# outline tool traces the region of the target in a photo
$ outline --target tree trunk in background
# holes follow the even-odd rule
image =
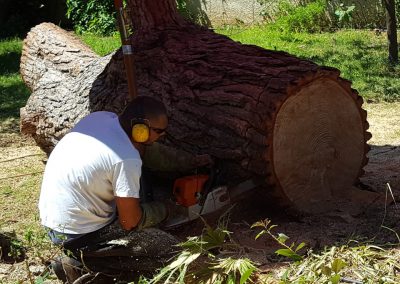
[[[397,64],[398,62],[398,52],[397,31],[396,17],[395,6],[395,1],[393,0],[384,0],[384,2],[386,13],[386,17],[387,33],[389,49],[389,62],[393,64]]]
[[[158,98],[164,102],[168,110],[170,121],[167,143],[196,154],[208,153],[220,160],[222,180],[231,185],[250,177],[262,177],[265,181],[264,188],[282,205],[289,205],[300,211],[315,212],[329,210],[337,199],[348,195],[366,163],[367,141],[371,136],[367,131],[366,113],[361,107],[363,100],[351,86],[350,82],[340,78],[338,69],[319,66],[312,62],[300,59],[283,52],[272,51],[235,42],[226,37],[185,22],[176,12],[174,0],[166,1],[149,0],[145,1],[133,0],[127,2],[135,13],[132,20],[136,28],[132,43],[136,52],[135,57],[139,94]],[[21,64],[22,76],[32,90],[32,94],[25,108],[21,109],[21,131],[32,136],[48,154],[59,139],[83,116],[97,110],[121,111],[127,100],[127,87],[121,52],[101,58],[97,57],[70,35],[53,25],[43,23],[32,30],[25,41]]]

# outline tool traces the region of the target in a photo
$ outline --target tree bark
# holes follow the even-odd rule
[[[148,1],[128,0],[127,3],[130,8],[130,12],[132,24],[134,29],[136,33],[144,33],[150,30],[160,28],[165,28],[171,26],[175,27],[184,25],[185,23],[181,16],[177,12],[175,1],[171,1],[169,0],[165,1],[149,0]]]
[[[386,13],[387,36],[388,38],[389,60],[389,62],[393,64],[397,64],[398,62],[398,52],[397,31],[396,17],[395,8],[395,1],[393,0],[384,0],[384,2]]]
[[[281,205],[289,205],[300,211],[315,212],[328,210],[327,203],[345,194],[358,178],[367,161],[366,154],[368,150],[366,142],[371,136],[367,131],[366,113],[361,107],[363,100],[351,86],[350,82],[339,77],[340,72],[333,68],[319,66],[312,62],[300,59],[283,52],[272,51],[235,42],[226,37],[185,22],[177,16],[165,17],[151,16],[160,1],[129,1],[141,17],[136,20],[138,29],[131,41],[136,51],[135,58],[139,94],[156,97],[163,101],[168,110],[170,121],[166,143],[195,154],[210,154],[220,161],[220,178],[229,185],[251,177],[261,177],[265,182],[264,186]],[[102,58],[95,56],[68,34],[52,24],[42,24],[32,29],[24,43],[24,49],[21,61],[21,74],[33,92],[25,108],[21,109],[21,131],[34,137],[38,144],[48,153],[62,136],[83,116],[97,110],[121,111],[127,100],[127,85],[120,51]],[[62,64],[54,63],[53,51],[61,48],[64,52],[58,58]],[[70,60],[70,47],[82,62],[78,67],[76,59]]]

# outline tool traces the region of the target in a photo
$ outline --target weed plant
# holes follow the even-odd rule
[[[229,220],[229,210],[226,214],[222,215],[216,228],[212,228],[203,220],[205,225],[205,229],[202,235],[188,238],[188,240],[178,245],[183,251],[177,255],[170,264],[165,267],[147,283],[149,284],[162,283],[191,283],[202,284],[211,283],[220,284],[225,283],[227,284],[246,283],[252,279],[257,270],[256,265],[249,259],[243,256],[243,248],[233,241],[227,228]]]
[[[399,254],[398,250],[385,249],[378,246],[366,244],[357,244],[357,246],[344,245],[338,247],[334,246],[326,249],[320,253],[314,253],[311,249],[308,253],[308,256],[301,262],[294,263],[286,270],[280,276],[282,283],[291,283],[295,284],[300,283],[317,283],[326,284],[330,283],[334,284],[339,283],[361,283],[365,284],[388,283],[400,283],[400,276],[398,273],[400,266],[398,262]]]

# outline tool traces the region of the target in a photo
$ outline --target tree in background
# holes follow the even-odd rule
[[[395,1],[393,0],[384,0],[383,3],[385,7],[386,11],[386,15],[387,33],[389,48],[389,62],[393,64],[397,64],[398,62],[398,52],[397,33],[396,18],[396,14]]]

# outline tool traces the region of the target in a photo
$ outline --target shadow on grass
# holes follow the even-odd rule
[[[25,106],[27,100],[30,94],[29,90],[21,80],[12,84],[5,86],[0,84],[0,123],[7,119],[12,118],[19,118],[19,112],[21,107]]]
[[[19,72],[19,65],[21,54],[20,52],[13,52],[15,51],[11,52],[0,54],[0,63],[1,61],[0,68],[0,76]]]

